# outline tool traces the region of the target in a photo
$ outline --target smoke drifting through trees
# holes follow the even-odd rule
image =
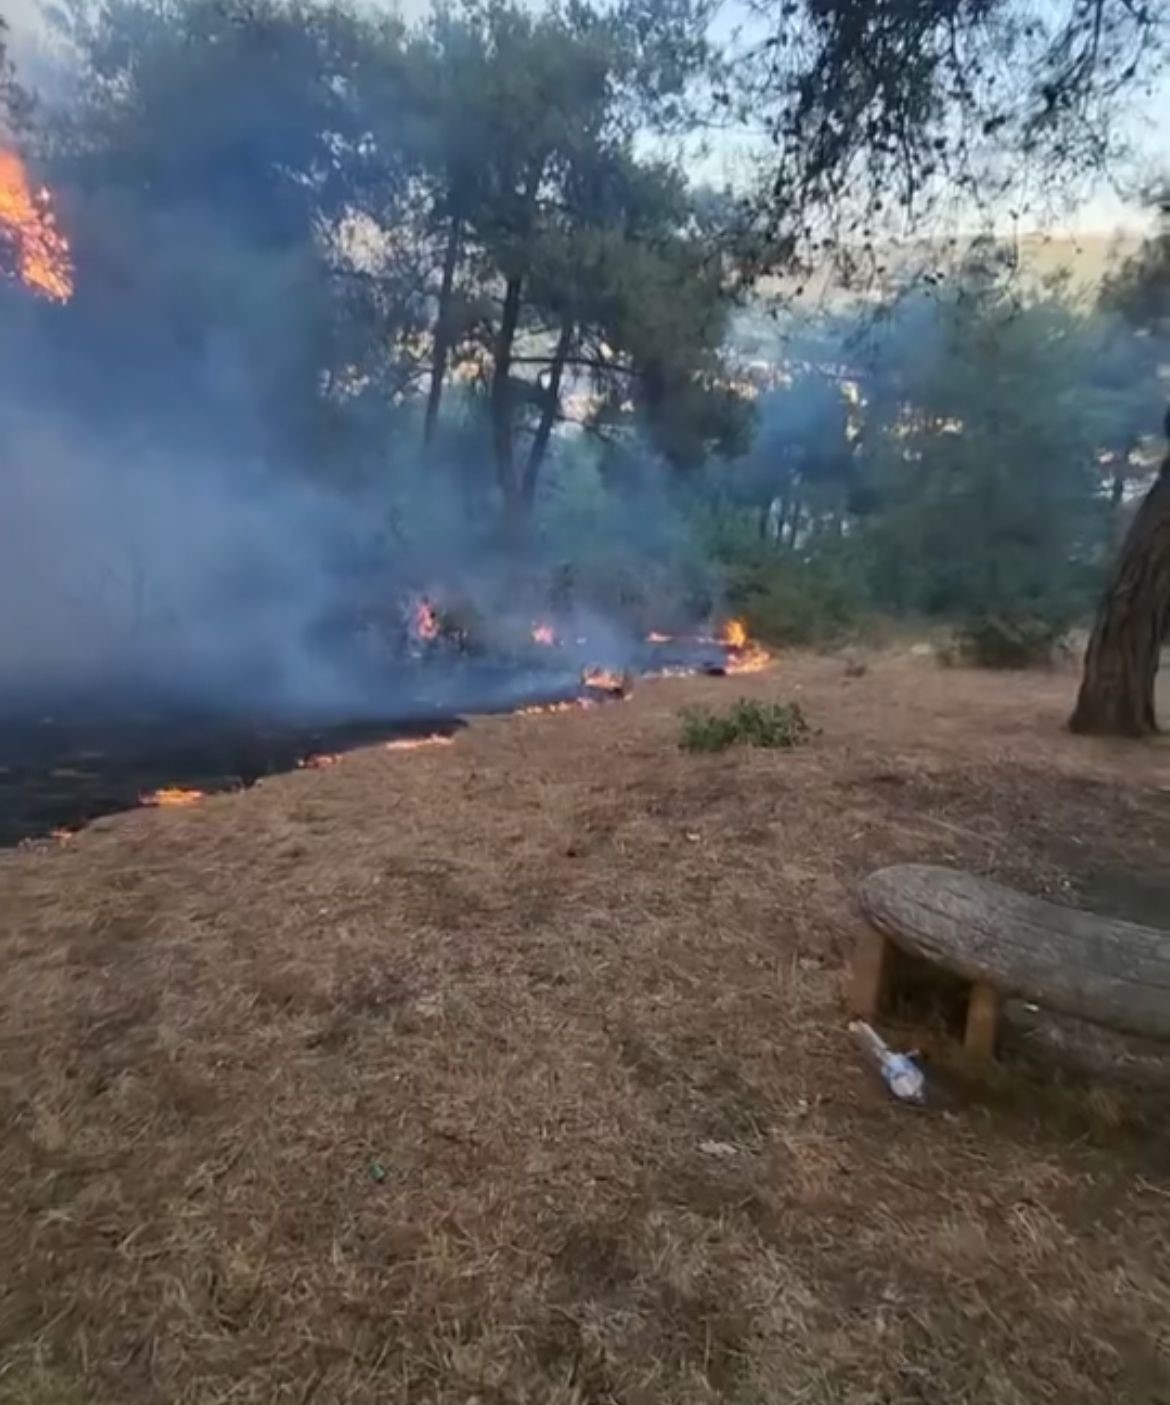
[[[961,295],[903,299],[867,330],[826,318],[809,345],[788,336],[767,354],[799,363],[791,384],[756,398],[737,339],[750,275],[779,252],[773,193],[754,207],[690,188],[676,162],[647,155],[646,135],[688,127],[730,78],[709,45],[703,0],[628,0],[601,13],[574,3],[535,13],[503,2],[443,9],[417,28],[343,8],[191,2],[72,9],[63,20],[75,67],[67,109],[38,113],[23,143],[57,196],[75,249],[78,291],[64,308],[0,286],[0,421],[6,465],[4,643],[10,678],[134,670],[245,702],[259,693],[344,707],[358,684],[349,668],[317,647],[330,619],[438,585],[483,622],[550,600],[616,621],[625,635],[700,618],[728,591],[780,628],[804,599],[823,599],[829,625],[866,606],[961,614],[1018,606],[1072,617],[1101,567],[1108,501],[1094,463],[1101,446],[1129,455],[1145,411],[1105,384],[1089,424],[1083,387],[1111,359],[1087,353],[1105,328],[1051,302],[1023,305],[996,274],[969,270]],[[809,162],[845,174],[857,153],[808,142]],[[807,173],[792,211],[834,194]],[[838,52],[831,23],[807,54]],[[975,506],[988,510],[979,532],[968,531]],[[923,360],[926,334],[946,355]],[[1112,340],[1121,366],[1133,338]]]

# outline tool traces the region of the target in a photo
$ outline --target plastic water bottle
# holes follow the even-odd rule
[[[856,1020],[848,1026],[869,1059],[874,1063],[890,1092],[900,1101],[921,1104],[925,1096],[925,1077],[911,1055],[894,1052],[867,1022]]]

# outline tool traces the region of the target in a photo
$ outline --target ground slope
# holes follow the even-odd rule
[[[1170,1153],[1156,1096],[1061,1091],[1013,1076],[935,1113],[911,1114],[887,1102],[844,1035],[839,1003],[844,960],[858,929],[852,884],[868,868],[900,859],[959,863],[1056,897],[1159,903],[1170,828],[1170,750],[1078,740],[1060,731],[1076,679],[941,671],[925,660],[884,655],[857,679],[837,659],[793,658],[759,677],[645,684],[631,702],[579,713],[477,722],[448,748],[365,752],[188,809],[105,819],[70,842],[0,854],[0,1402],[218,1402],[624,1402],[1155,1402],[1170,1394]],[[678,706],[743,695],[799,699],[822,734],[802,752],[689,757],[676,750]]]

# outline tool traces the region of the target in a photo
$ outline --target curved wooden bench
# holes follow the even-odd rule
[[[971,981],[972,993],[967,1016],[966,1045],[974,1053],[985,1057],[993,1052],[1000,997],[1010,996],[1125,1033],[1170,1040],[1170,932],[1057,906],[964,872],[936,866],[911,864],[889,867],[873,873],[860,884],[860,905],[876,932],[862,940],[855,963],[851,1003],[856,1014],[872,1019],[879,1011],[887,978],[889,943]]]

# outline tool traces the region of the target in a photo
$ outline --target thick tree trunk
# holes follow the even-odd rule
[[[431,371],[424,423],[424,446],[431,443],[437,424],[449,353],[453,338],[452,313],[451,304],[455,273],[458,264],[461,240],[461,218],[455,213],[450,220],[442,270],[431,364]]]
[[[507,279],[501,319],[494,346],[493,367],[490,396],[494,456],[498,481],[503,495],[506,520],[512,525],[523,515],[514,459],[513,409],[511,387],[512,356],[521,307],[522,280],[519,275]]]
[[[1076,706],[1069,725],[1075,733],[1139,737],[1156,732],[1154,690],[1161,649],[1170,621],[1170,455],[1166,456],[1157,479],[1138,509],[1123,543],[1097,617],[1085,657],[1083,677]]]
[[[544,403],[528,456],[522,488],[523,499],[526,510],[530,510],[534,502],[537,482],[560,408],[560,392],[564,369],[574,334],[574,325],[571,319],[566,319],[562,326],[550,368]]]

